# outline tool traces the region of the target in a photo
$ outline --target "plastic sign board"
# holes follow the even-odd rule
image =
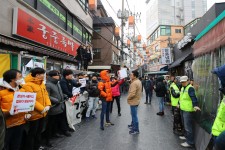
[[[10,113],[13,114],[21,112],[26,112],[33,111],[34,109],[35,104],[36,100],[36,93],[24,92],[15,92],[14,95],[12,106],[10,110]]]

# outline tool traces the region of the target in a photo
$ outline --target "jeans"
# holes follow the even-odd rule
[[[145,91],[146,95],[146,103],[148,103],[148,97],[149,99],[149,103],[151,103],[152,95],[152,91]]]
[[[193,112],[191,112],[181,111],[183,124],[184,126],[185,132],[185,136],[187,140],[186,142],[190,145],[194,145],[194,137],[193,122]]]
[[[158,97],[159,103],[159,112],[164,112],[164,97]]]
[[[132,130],[137,131],[139,131],[139,125],[137,113],[138,106],[130,106],[132,121]]]
[[[217,150],[223,150],[225,146],[225,131],[223,131],[218,137],[214,137],[214,149]]]
[[[92,110],[92,115],[95,115],[96,113],[97,104],[99,99],[98,97],[89,97],[88,104],[88,108],[86,113],[86,117],[90,117],[90,114]]]
[[[118,115],[121,111],[120,102],[120,96],[116,96],[114,97],[113,98],[113,102],[112,100],[111,105],[110,111],[111,113],[113,109],[113,105],[115,99],[117,104],[118,110]]]
[[[112,102],[107,102],[104,100],[102,100],[102,109],[100,117],[101,118],[100,125],[102,127],[104,127],[104,114],[106,114],[106,122],[110,122],[109,117],[109,111],[111,103]]]
[[[5,150],[19,150],[21,146],[22,138],[23,137],[24,125],[18,125],[20,126],[16,126],[9,128],[6,129],[5,144]]]

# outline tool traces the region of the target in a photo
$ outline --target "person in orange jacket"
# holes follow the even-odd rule
[[[109,125],[114,125],[114,124],[110,122],[109,115],[110,106],[112,101],[112,89],[111,87],[116,85],[119,82],[115,82],[112,86],[112,83],[110,81],[110,76],[108,70],[104,70],[100,72],[100,76],[102,80],[103,81],[100,81],[98,85],[98,89],[100,90],[100,99],[102,102],[102,109],[100,119],[101,117],[100,128],[102,130],[104,130],[104,114],[106,114],[106,123],[107,127]]]
[[[14,93],[19,91],[20,89],[20,85],[23,81],[21,72],[18,70],[12,69],[7,71],[3,74],[3,79],[1,79],[0,84],[1,89],[0,92],[0,107],[3,113],[6,120],[6,132],[4,148],[6,150],[19,150],[21,145],[24,127],[25,122],[26,123],[25,119],[29,119],[32,115],[25,113],[11,112],[10,109],[11,109],[14,95]]]
[[[29,124],[30,124],[28,133],[26,137],[25,142],[23,149],[26,150],[38,150],[41,146],[41,134],[44,129],[42,128],[45,124],[45,116],[46,116],[49,109],[50,109],[51,103],[46,87],[43,81],[44,81],[45,75],[45,70],[41,68],[38,67],[31,70],[30,74],[28,74],[25,78],[25,83],[22,88],[25,92],[32,92],[36,93],[36,102],[34,107],[34,111],[31,112],[31,117],[29,120]]]

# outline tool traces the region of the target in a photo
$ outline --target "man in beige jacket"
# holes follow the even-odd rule
[[[140,102],[142,90],[142,84],[140,80],[138,78],[138,73],[137,71],[133,71],[130,76],[131,80],[130,88],[129,89],[127,101],[130,106],[132,120],[131,125],[128,125],[128,128],[131,129],[129,133],[130,134],[139,134],[139,125],[137,113],[137,109]]]

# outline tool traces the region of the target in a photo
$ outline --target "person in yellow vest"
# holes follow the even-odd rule
[[[35,109],[31,113],[32,116],[29,120],[29,129],[28,134],[26,137],[24,147],[21,149],[26,150],[37,150],[44,147],[41,146],[41,135],[44,129],[43,128],[46,122],[45,118],[50,108],[51,104],[51,103],[45,84],[44,85],[45,70],[41,68],[37,67],[37,68],[32,69],[29,74],[25,77],[25,83],[22,87],[22,89],[26,92],[32,92],[36,93],[36,102],[34,107]]]
[[[173,76],[171,76],[170,92],[170,96],[172,108],[173,115],[174,113],[174,109],[177,107],[180,95],[180,90],[178,84],[177,85],[178,79]]]
[[[0,108],[2,111],[6,120],[6,129],[5,144],[4,149],[7,150],[19,150],[21,146],[23,134],[24,126],[26,122],[26,118],[27,119],[32,116],[31,115],[26,113],[20,112],[21,113],[16,112],[12,112],[10,111],[12,106],[14,95],[15,92],[19,92],[20,88],[20,85],[23,81],[21,72],[18,70],[13,69],[6,71],[3,75],[3,79],[1,79],[0,84],[1,89],[0,92]],[[0,122],[0,124],[4,123],[5,122]],[[0,139],[1,140],[5,141],[3,140],[5,139]]]
[[[220,90],[223,94],[223,98],[218,109],[217,115],[213,125],[212,128],[212,134],[214,137],[214,146],[216,150],[224,150],[225,148],[225,65],[222,66],[217,68],[216,68],[211,72],[215,74],[216,74],[220,80],[220,81],[222,88],[220,88]]]
[[[196,105],[198,105],[198,101],[195,92],[195,90],[191,84],[189,84],[187,76],[182,76],[180,79],[182,86],[180,94],[179,106],[181,110],[182,118],[185,131],[185,136],[180,136],[179,138],[182,140],[186,140],[186,142],[182,143],[181,144],[182,147],[187,147],[185,148],[194,147],[194,135],[193,124],[193,120],[194,116],[193,116],[195,111],[201,111],[201,109]]]

